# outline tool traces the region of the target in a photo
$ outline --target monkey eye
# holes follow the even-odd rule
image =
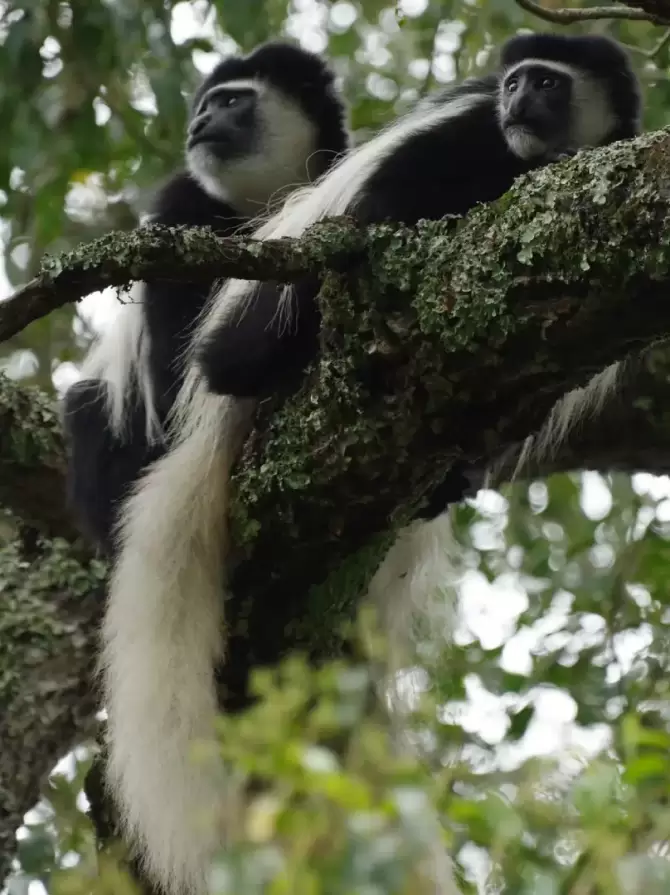
[[[518,78],[510,78],[506,83],[505,88],[508,93],[513,93],[517,90],[518,86]]]
[[[556,88],[558,85],[558,79],[554,77],[550,76],[546,76],[541,79],[540,84],[540,88],[544,90],[550,90]]]
[[[228,108],[236,105],[239,101],[239,95],[231,94],[226,96],[223,102],[223,105]]]

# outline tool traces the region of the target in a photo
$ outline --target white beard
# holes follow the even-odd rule
[[[546,142],[537,136],[527,128],[521,125],[513,125],[505,128],[504,133],[504,137],[511,152],[519,158],[527,160],[546,154],[549,148]]]

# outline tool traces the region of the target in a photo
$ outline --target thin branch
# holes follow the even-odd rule
[[[654,60],[661,52],[670,40],[670,28],[668,28],[663,35],[651,49],[645,49],[639,46],[621,42],[622,46],[632,54],[647,60]],[[655,78],[658,74],[655,72],[653,76]]]
[[[420,97],[425,97],[433,87],[434,75],[434,65],[439,33],[442,22],[441,17],[438,16],[430,30],[429,48],[428,52],[429,66],[418,92]]]
[[[627,0],[628,7],[644,10],[649,16],[656,17],[666,24],[670,21],[670,0]],[[622,0],[617,1],[622,3]]]
[[[343,218],[316,225],[299,243],[288,239],[260,243],[247,237],[217,238],[210,228],[168,228],[150,224],[130,232],[114,232],[61,256],[45,259],[37,276],[0,305],[0,342],[7,340],[33,322],[60,307],[101,289],[125,286],[137,279],[178,282],[207,282],[217,278],[231,277],[291,282],[312,271],[324,268],[337,269],[344,258],[349,258],[364,247],[364,234]]]
[[[556,24],[570,24],[582,21],[590,21],[608,19],[618,19],[644,21],[666,25],[670,23],[670,18],[646,10],[642,7],[632,6],[611,6],[591,7],[575,9],[568,8],[548,9],[534,0],[516,0],[517,5],[524,10],[545,21]]]
[[[658,41],[646,54],[648,59],[654,59],[664,48],[670,41],[670,28],[668,28],[663,35]]]

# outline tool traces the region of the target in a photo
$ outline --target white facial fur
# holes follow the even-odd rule
[[[225,162],[213,155],[205,145],[199,145],[186,152],[186,162],[189,171],[207,193],[214,198],[230,203],[243,215],[253,217],[267,210],[269,205],[281,200],[289,191],[309,180],[308,159],[316,149],[316,127],[291,99],[276,89],[261,81],[238,80],[214,87],[201,101],[200,108],[208,97],[221,90],[238,87],[253,88],[257,91],[260,131],[255,150],[251,153]]]
[[[536,65],[540,65],[557,73],[568,76],[572,82],[572,91],[569,133],[566,142],[566,148],[577,149],[599,145],[616,126],[616,121],[607,92],[602,84],[584,70],[574,66],[538,58],[528,58],[507,69],[504,73],[501,85],[514,73]],[[526,128],[516,126],[504,129],[504,135],[510,149],[514,154],[523,159],[537,158],[552,149],[549,145]],[[502,103],[500,97],[498,105],[498,115],[502,117]]]
[[[546,142],[521,125],[515,125],[504,129],[504,136],[506,141],[511,152],[520,159],[529,160],[543,156],[547,152],[549,148]]]

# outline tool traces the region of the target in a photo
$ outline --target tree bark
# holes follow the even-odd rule
[[[23,821],[23,816],[38,800],[47,775],[73,744],[91,738],[95,725],[96,697],[93,681],[93,671],[97,631],[104,600],[104,565],[95,561],[79,561],[65,541],[42,542],[23,550],[16,542],[0,549],[0,566],[2,570],[2,598],[0,608],[0,879],[4,879],[16,849],[15,833]]]
[[[670,22],[670,0],[618,0],[622,5],[645,11],[649,16],[665,22]]]
[[[221,684],[232,706],[246,695],[246,670],[259,659],[259,643],[269,630],[275,639],[261,651],[274,655],[299,646],[320,657],[341,648],[340,623],[350,617],[393,531],[407,520],[456,461],[482,466],[536,430],[557,398],[609,363],[646,348],[670,330],[670,133],[663,132],[590,153],[524,178],[500,201],[472,212],[463,222],[425,223],[414,229],[378,226],[365,233],[342,223],[330,231],[335,245],[309,256],[283,240],[283,261],[263,272],[287,278],[332,263],[322,291],[323,341],[321,354],[297,395],[265,405],[234,476],[233,528],[240,552],[232,586],[245,596],[228,665],[221,670]],[[0,767],[1,804],[11,806],[0,818],[0,848],[11,848],[14,828],[37,794],[37,782],[89,728],[94,706],[90,675],[104,567],[84,556],[63,506],[63,446],[56,418],[45,403],[6,381],[0,390],[2,503],[48,534],[60,531],[72,546],[51,545],[31,572],[17,565],[18,620],[11,601],[0,602],[0,629],[9,690],[1,694]],[[5,334],[49,310],[110,282],[108,262],[119,245],[110,242],[107,260],[102,252],[91,266],[86,246],[52,280],[33,287],[30,310],[0,313],[0,330]],[[569,463],[631,467],[641,458],[649,462],[660,437],[653,413],[647,427],[601,444],[594,428]],[[123,276],[137,278],[155,273],[161,251],[174,254],[175,240],[189,241],[186,232],[162,234],[148,228],[125,237],[135,251],[149,239],[151,259],[136,253]],[[206,252],[183,255],[173,271],[188,281],[199,264],[209,276],[231,274],[228,240],[219,245],[199,230],[194,238]],[[248,264],[263,251],[247,242],[238,254]],[[47,628],[39,650],[21,648]]]

